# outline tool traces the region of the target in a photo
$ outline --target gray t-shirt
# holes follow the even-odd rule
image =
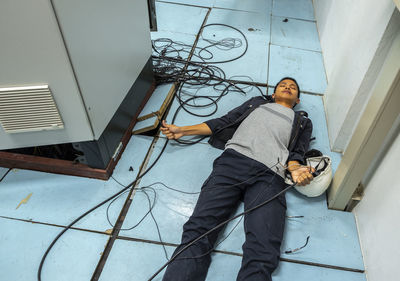
[[[286,163],[289,152],[288,149],[294,116],[294,111],[291,109],[276,103],[270,103],[261,105],[257,108],[245,119],[242,122],[231,139],[226,144],[225,149],[232,149],[246,156],[262,163],[284,178],[284,169],[280,164],[276,165],[278,161],[283,165]]]

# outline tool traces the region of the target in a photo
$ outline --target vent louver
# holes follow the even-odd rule
[[[0,88],[0,123],[6,133],[13,133],[28,132],[46,130],[63,129],[64,125],[48,85],[41,85],[39,86],[16,87]]]

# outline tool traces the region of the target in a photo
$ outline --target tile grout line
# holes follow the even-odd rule
[[[107,243],[100,259],[94,271],[92,276],[91,281],[98,281],[100,277],[106,263],[109,255],[122,227],[124,221],[129,210],[131,204],[133,200],[133,195],[137,189],[132,188],[126,200],[115,225],[114,225],[112,233]],[[208,8],[208,11],[202,23],[195,40],[190,54],[187,59],[187,62],[184,67],[185,70],[188,66],[191,58],[194,52],[201,33],[211,11],[211,8]],[[156,143],[159,138],[158,136],[155,136],[146,156],[139,171],[138,175],[140,175],[146,168],[156,144]],[[139,184],[140,180],[135,183],[135,187]],[[179,84],[177,82],[175,89],[175,92]]]
[[[212,7],[215,9],[222,10],[233,11],[240,12],[244,12],[256,14],[259,14],[259,12],[255,11],[244,10],[238,9],[229,8],[219,7],[214,7],[216,6]]]
[[[316,20],[305,19],[301,18],[297,18],[288,16],[278,15],[273,15],[273,17],[279,17],[284,18],[297,20],[302,21],[316,23]]]
[[[270,18],[270,33],[268,45],[268,54],[267,71],[267,79],[266,84],[268,85],[269,80],[270,68],[271,52],[271,48],[270,48],[272,40],[272,13],[274,0],[271,0],[271,8],[269,16]],[[267,90],[266,95],[268,95],[268,87],[267,85]]]
[[[209,7],[207,6],[198,5],[192,4],[182,3],[176,2],[172,2],[160,0],[158,0],[156,1],[160,3],[171,4],[179,5],[183,6],[201,8],[210,9],[214,9],[232,11],[243,12],[254,13],[258,14],[260,12],[256,11],[252,11],[239,9],[220,7],[214,6],[214,5]],[[295,17],[294,19],[296,19]]]
[[[289,259],[280,257],[280,260],[286,262],[301,264],[311,266],[321,267],[326,268],[345,271],[360,273],[365,273],[365,270],[356,269],[344,267],[330,265],[297,260]],[[116,239],[128,241],[140,242],[145,243],[158,245],[162,245],[174,247],[178,247],[178,244],[173,243],[150,240],[138,238],[117,235]],[[33,221],[24,219],[15,218],[4,216],[0,216],[0,218],[25,222],[35,224],[50,226],[62,228],[65,228],[66,226],[48,223],[42,222]],[[111,235],[107,233],[100,231],[86,229],[80,228],[72,227],[69,229],[86,232],[107,235]],[[215,250],[212,252],[242,257],[243,255],[241,253],[237,253],[229,251],[219,250]]]
[[[182,3],[172,2],[167,1],[157,0],[156,2],[167,4],[172,4],[184,6],[200,8],[209,9],[213,8],[211,7],[204,6],[198,5]]]
[[[311,262],[295,260],[291,259],[284,258],[280,257],[280,259],[281,261],[305,265],[318,267],[330,269],[344,271],[358,273],[363,274],[366,272],[363,270],[350,268],[346,267],[336,266],[325,264]]]
[[[270,44],[272,45],[280,47],[288,48],[292,49],[296,49],[299,50],[312,52],[322,54],[322,51],[317,51],[308,49],[293,47],[289,46],[285,46],[276,44]]]
[[[260,13],[256,11],[254,11],[245,10],[239,9],[229,8],[213,6],[211,7],[199,5],[189,4],[186,3],[172,2],[160,0],[157,0],[157,2],[162,3],[168,4],[172,4],[184,6],[200,8],[211,9],[215,9],[231,11],[245,12],[252,13]],[[291,19],[308,22],[316,23],[316,19],[313,20],[311,19],[298,18],[294,17],[279,15],[273,15],[271,9],[271,16],[276,17],[280,17],[284,18]]]
[[[326,264],[312,262],[297,260],[285,258],[280,257],[280,261],[305,265],[310,266],[326,268],[331,269],[351,272],[360,273],[365,273],[365,271],[364,270],[352,268],[337,266]],[[179,246],[179,245],[175,243],[162,242],[157,241],[138,238],[123,236],[118,236],[117,239],[128,241],[138,242],[157,245],[162,246],[162,245],[167,246],[175,247]],[[213,252],[223,254],[242,257],[243,255],[244,254],[229,251],[219,250],[213,250]]]
[[[16,218],[5,216],[1,216],[0,214],[0,218],[11,220],[13,220],[23,222],[34,224],[43,225],[61,228],[65,228],[68,226],[56,224],[43,222],[36,221],[25,219]],[[101,234],[109,236],[110,234],[104,231],[93,230],[89,229],[75,227],[71,227],[68,229],[74,230],[92,233]]]
[[[316,23],[316,20],[309,20],[298,18],[289,17],[273,15],[273,4],[275,0],[272,0],[271,3],[270,22],[270,35],[268,47],[268,63],[267,69],[268,67],[267,76],[267,83],[268,83],[269,76],[270,72],[269,70],[271,57],[271,45],[286,48],[295,49],[299,50],[312,52],[321,54],[322,56],[322,50],[318,51],[319,50],[313,50],[282,45],[274,44],[272,42],[272,27],[273,17],[278,17],[305,21],[312,22]],[[248,11],[240,10],[228,9],[216,7],[211,8],[209,7],[201,6],[197,6],[189,4],[170,2],[161,1],[159,0],[158,2],[173,4],[203,8],[212,9],[222,9],[235,11],[239,11],[257,13],[257,12]],[[302,91],[302,93],[305,93],[313,95],[323,96],[323,94],[314,92],[306,91]],[[258,82],[254,82],[255,85],[260,86],[269,87],[267,84],[263,83]],[[325,76],[326,78],[326,71],[324,67]]]
[[[97,281],[100,277],[106,263],[115,241],[121,229],[131,204],[133,200],[133,195],[136,191],[135,187],[140,183],[140,178],[135,184],[135,185],[130,188],[130,191],[121,210],[117,220],[112,229],[112,232],[105,246],[105,248],[100,258],[91,278],[91,281]],[[151,157],[158,139],[157,137],[154,137],[152,142],[150,146],[139,170],[138,175],[139,176],[144,172]]]

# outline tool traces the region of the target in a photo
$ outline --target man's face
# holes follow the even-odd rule
[[[300,99],[298,99],[298,88],[296,84],[293,80],[287,79],[285,79],[279,83],[276,89],[276,91],[272,96],[275,100],[276,101],[285,101],[285,102],[293,105],[294,106],[295,104],[300,102]]]

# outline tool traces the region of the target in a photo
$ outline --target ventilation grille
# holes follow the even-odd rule
[[[19,87],[0,88],[0,123],[6,133],[11,133],[28,132],[46,130],[63,129],[64,125],[61,118],[48,85],[43,85],[39,86]]]

